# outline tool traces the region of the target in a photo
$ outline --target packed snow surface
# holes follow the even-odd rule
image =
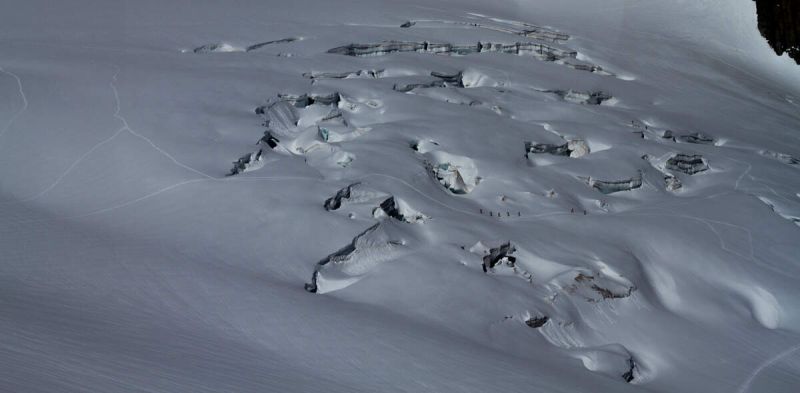
[[[800,69],[787,56],[777,57],[757,31],[755,5],[751,0],[580,0],[238,1],[8,0],[0,14],[0,392],[798,392],[800,372]]]

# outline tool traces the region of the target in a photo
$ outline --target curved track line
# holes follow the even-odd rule
[[[131,134],[143,140],[152,146],[156,150],[177,165],[208,179],[218,179],[218,178],[191,167],[181,162],[167,152],[162,149],[150,139],[140,134],[131,128],[124,116],[121,115],[121,102],[118,90],[115,84],[119,71],[119,66],[117,71],[113,76],[110,85],[113,92],[116,104],[116,109],[113,116],[123,124],[123,130],[127,131]]]
[[[16,80],[18,87],[19,93],[22,99],[23,103],[22,108],[15,114],[11,118],[0,132],[0,137],[2,137],[10,128],[17,119],[27,110],[28,106],[28,101],[23,89],[21,78],[17,75],[0,67],[0,72],[8,75],[12,77]]]
[[[784,359],[795,352],[800,350],[800,345],[797,345],[774,356],[763,363],[756,368],[748,377],[743,384],[739,387],[738,393],[744,393],[748,392],[752,383],[758,375],[762,372],[767,368]]]
[[[109,137],[101,141],[96,144],[77,159],[70,165],[67,168],[55,181],[43,190],[32,196],[20,200],[19,202],[25,202],[37,199],[45,195],[58,185],[75,167],[100,147],[110,142],[120,134],[125,131],[125,128],[121,128]]]

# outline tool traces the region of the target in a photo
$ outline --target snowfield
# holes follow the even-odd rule
[[[255,1],[9,1],[0,14],[0,392],[798,392],[800,381],[800,70],[788,56],[777,57],[758,32],[752,0],[563,0]]]

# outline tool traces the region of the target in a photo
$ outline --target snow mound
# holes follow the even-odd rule
[[[355,237],[351,243],[339,250],[328,256],[317,264],[310,283],[305,285],[305,289],[310,292],[322,294],[346,288],[358,281],[378,265],[395,258],[401,254],[404,241],[392,239],[386,231],[385,224],[377,223]]]
[[[426,166],[431,174],[441,185],[454,194],[468,194],[479,184],[481,179],[478,175],[478,172],[473,160],[467,157],[454,155],[441,151],[426,152]]]

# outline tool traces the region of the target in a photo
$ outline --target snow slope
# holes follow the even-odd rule
[[[77,1],[60,3],[36,0],[5,2],[0,20],[0,392],[487,392],[795,392],[800,380],[800,69],[787,57],[777,57],[758,33],[753,1],[558,0],[300,1]]]

